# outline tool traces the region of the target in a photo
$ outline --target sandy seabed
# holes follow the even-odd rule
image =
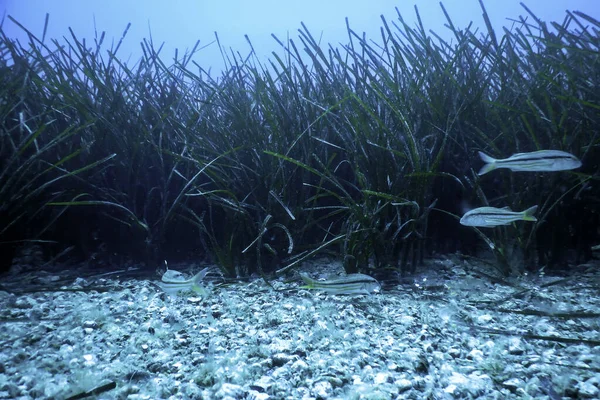
[[[493,283],[479,272],[486,267],[451,255],[428,261],[424,273],[411,277],[400,284],[385,285],[379,295],[339,296],[302,289],[296,272],[267,284],[262,279],[224,284],[215,272],[207,277],[204,296],[189,292],[172,298],[154,284],[160,276],[141,278],[135,268],[111,274],[57,269],[0,277],[0,399],[352,399],[523,399],[600,398],[600,262],[576,266],[569,277],[539,275],[522,277],[509,282]],[[315,278],[342,272],[340,262],[319,258],[301,267]],[[181,265],[172,268],[192,274],[205,266]]]

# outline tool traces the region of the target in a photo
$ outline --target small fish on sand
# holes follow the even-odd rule
[[[363,294],[367,295],[380,292],[381,287],[378,281],[374,278],[368,275],[362,274],[351,274],[338,278],[321,281],[310,278],[307,274],[301,272],[300,276],[306,284],[304,288],[321,290],[331,294],[341,295],[356,294]]]
[[[519,220],[536,222],[537,220],[534,215],[538,207],[537,205],[520,212],[515,212],[506,207],[502,208],[488,207],[482,207],[471,210],[464,214],[459,223],[466,226],[483,227],[493,227],[501,225],[506,225]]]
[[[207,267],[202,270],[189,279],[185,279],[183,273],[175,270],[167,270],[163,275],[160,282],[156,283],[159,287],[171,296],[175,296],[181,291],[186,291],[191,290],[199,294],[204,294],[205,290],[200,284],[212,267]]]
[[[566,152],[555,150],[542,150],[528,153],[517,153],[505,159],[496,159],[487,155],[482,152],[478,152],[481,159],[486,163],[480,170],[478,175],[483,175],[495,169],[503,168],[507,168],[513,171],[521,171],[534,172],[570,170],[578,168],[582,165],[581,161],[575,156]]]

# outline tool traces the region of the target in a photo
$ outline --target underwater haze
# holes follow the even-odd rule
[[[348,40],[345,17],[358,34],[366,33],[369,39],[380,40],[381,15],[391,20],[396,18],[396,8],[412,28],[418,24],[414,8],[416,3],[426,31],[432,29],[448,41],[453,34],[443,26],[447,22],[438,0],[424,0],[417,2],[385,0],[377,0],[368,2],[337,0],[326,2],[313,0],[283,3],[272,0],[242,1],[232,0],[221,2],[194,0],[184,0],[171,3],[160,1],[80,1],[5,0],[0,3],[0,16],[10,15],[41,37],[45,14],[51,15],[47,36],[54,39],[69,35],[68,27],[81,39],[93,40],[95,33],[105,31],[108,41],[118,41],[127,26],[132,23],[119,53],[122,59],[134,62],[141,56],[140,42],[151,35],[157,47],[164,43],[162,54],[166,61],[172,59],[176,48],[182,53],[200,40],[200,47],[209,46],[194,57],[207,70],[211,69],[215,77],[222,71],[224,64],[219,48],[214,42],[216,31],[223,47],[247,55],[250,50],[245,34],[252,42],[253,47],[262,62],[281,47],[270,35],[275,35],[282,40],[296,35],[302,21],[322,44],[346,44]],[[582,11],[596,18],[600,17],[600,6],[593,1],[583,0],[532,0],[525,3],[542,21],[562,21],[567,9]],[[460,1],[452,0],[443,3],[458,28],[464,30],[471,22],[474,28],[485,31],[485,26],[478,0]],[[493,28],[501,32],[503,26],[511,27],[513,19],[524,12],[519,0],[485,1]],[[3,28],[8,37],[26,40],[25,32],[7,21]]]
[[[416,9],[408,2],[297,2],[284,8],[275,2],[76,2],[4,1],[0,43],[0,399],[445,399],[600,398],[600,17],[594,2],[481,1],[439,3],[421,0]]]

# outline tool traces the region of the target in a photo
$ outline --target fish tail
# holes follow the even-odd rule
[[[205,277],[211,268],[212,267],[206,267],[196,274],[192,279],[193,285],[195,286],[199,286],[199,284]]]
[[[485,164],[480,170],[478,174],[480,176],[489,172],[495,169],[496,169],[496,159],[495,159],[480,151],[478,153],[481,159]]]
[[[533,215],[537,210],[538,206],[536,205],[524,210],[523,213],[523,220],[526,221],[536,222],[537,220],[537,218]]]
[[[306,284],[305,288],[314,288],[315,286],[315,280],[311,278],[305,273],[300,273],[300,276],[305,283]]]
[[[207,292],[205,288],[201,284],[201,282],[205,277],[209,271],[210,271],[211,267],[206,267],[200,271],[192,278],[192,282],[191,289],[193,291],[200,295],[205,296]]]

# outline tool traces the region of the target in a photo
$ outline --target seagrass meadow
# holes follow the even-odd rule
[[[445,35],[407,24],[403,18],[382,19],[379,38],[357,34],[347,22],[347,44],[326,46],[302,24],[295,38],[274,40],[278,49],[267,59],[259,58],[248,39],[248,54],[224,48],[216,37],[226,68],[215,77],[201,65],[202,46],[169,58],[150,40],[142,41],[142,57],[130,64],[120,56],[121,41],[107,47],[103,34],[88,42],[72,31],[62,40],[46,37],[48,18],[40,38],[8,16],[3,24],[17,24],[29,40],[17,42],[0,29],[0,399],[250,399],[254,400],[509,399],[600,399],[600,98],[600,20],[579,12],[566,12],[561,22],[541,21],[525,7],[504,31],[494,31],[481,1],[485,29],[457,28],[446,11]],[[531,157],[532,152],[546,164],[542,172],[522,163],[519,172],[497,166]],[[505,222],[493,228],[481,223],[482,209]]]
[[[135,262],[154,269],[165,260],[211,260],[227,278],[258,274],[268,279],[298,266],[307,258],[327,254],[341,261],[346,272],[368,273],[381,279],[414,273],[430,255],[454,253],[487,260],[503,276],[585,262],[593,257],[592,248],[600,243],[600,22],[585,13],[566,12],[563,22],[541,21],[525,7],[523,17],[516,18],[510,28],[494,32],[483,9],[487,30],[457,29],[446,12],[451,41],[424,29],[422,25],[408,26],[400,14],[394,21],[381,20],[380,38],[367,38],[349,29],[346,46],[323,46],[304,25],[296,37],[285,41],[274,37],[281,47],[264,63],[251,51],[247,54],[221,48],[227,68],[215,78],[194,60],[199,44],[188,53],[165,58],[150,40],[142,42],[143,58],[132,64],[119,59],[119,43],[108,48],[100,35],[93,43],[78,39],[75,32],[60,40],[28,34],[28,43],[17,43],[0,30],[0,257],[4,272],[24,249],[39,252],[44,262],[71,260],[113,265]],[[478,150],[499,158],[543,149],[565,150],[581,159],[582,167],[573,171],[526,173],[501,170],[478,177]],[[466,210],[485,205],[523,210],[538,204],[537,223],[521,222],[488,230],[461,226],[458,219]]]

